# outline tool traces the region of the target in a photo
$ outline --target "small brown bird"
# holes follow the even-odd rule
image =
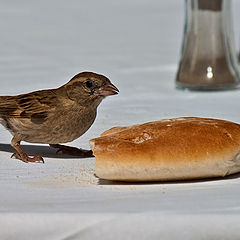
[[[42,90],[15,96],[0,96],[0,122],[6,129],[10,131],[13,136],[10,144],[18,151],[11,156],[26,162],[45,162],[41,156],[29,157],[20,146],[20,142],[24,141],[32,143],[41,143],[48,144],[52,147],[57,148],[64,153],[82,156],[92,156],[92,150],[89,151],[66,146],[59,144],[72,141],[82,135],[88,130],[95,120],[98,106],[106,96],[118,94],[119,90],[112,84],[108,78],[102,75],[90,72],[83,72],[76,75],[66,84],[58,88],[54,89]]]

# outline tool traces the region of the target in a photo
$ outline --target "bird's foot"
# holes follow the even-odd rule
[[[13,158],[13,157],[27,163],[30,162],[44,163],[44,161],[42,157],[41,156],[37,156],[31,157],[27,156],[27,154],[23,154],[16,153],[12,154],[11,158]]]
[[[66,146],[58,144],[50,144],[51,147],[56,148],[58,149],[56,153],[62,152],[60,153],[70,155],[76,156],[83,157],[94,157],[93,154],[94,153],[90,150],[86,150],[68,146]]]

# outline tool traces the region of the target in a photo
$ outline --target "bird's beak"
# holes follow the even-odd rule
[[[111,83],[108,84],[102,88],[99,89],[99,93],[100,95],[105,97],[107,96],[114,95],[118,94],[119,90]]]

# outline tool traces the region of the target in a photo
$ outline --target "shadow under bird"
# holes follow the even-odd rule
[[[102,75],[91,72],[83,72],[76,75],[66,84],[56,89],[41,90],[15,96],[0,96],[0,122],[13,136],[10,144],[18,151],[11,156],[26,162],[45,162],[41,156],[29,157],[20,146],[20,142],[24,141],[32,143],[39,143],[48,144],[52,147],[56,148],[64,153],[86,157],[92,156],[92,151],[80,149],[68,146],[60,145],[60,143],[70,142],[84,134],[88,130],[95,120],[97,112],[97,107],[106,96],[118,94],[119,90],[112,84],[108,78]]]

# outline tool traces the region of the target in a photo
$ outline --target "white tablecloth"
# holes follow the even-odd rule
[[[122,126],[165,118],[184,116],[197,116],[219,118],[240,122],[240,91],[208,92],[192,92],[176,90],[174,82],[180,51],[183,29],[184,1],[134,0],[113,1],[105,0],[78,1],[48,0],[37,1],[24,0],[20,1],[1,1],[0,16],[0,79],[1,84],[0,95],[12,95],[40,89],[57,87],[69,80],[76,73],[87,70],[105,74],[120,90],[120,95],[109,97],[100,105],[96,121],[89,131],[83,136],[69,145],[85,148],[89,148],[88,141],[110,127],[118,125]],[[0,239],[7,239],[120,239],[240,239],[240,174],[221,179],[198,181],[140,184],[124,184],[101,181],[94,176],[94,158],[82,159],[55,154],[55,150],[47,146],[23,143],[24,148],[29,154],[42,155],[46,164],[26,164],[10,157],[13,150],[9,144],[12,136],[1,126],[0,131]],[[240,2],[233,1],[235,38],[239,41],[239,16]]]

